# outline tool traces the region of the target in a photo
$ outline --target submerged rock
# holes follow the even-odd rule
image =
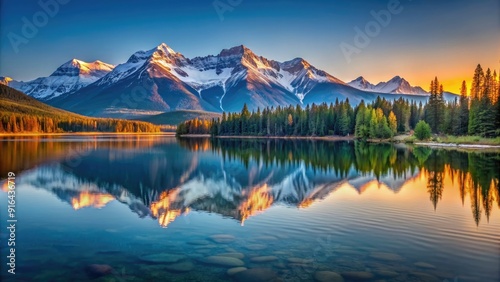
[[[165,253],[157,253],[159,254],[155,254],[143,255],[139,257],[140,260],[151,263],[175,263],[181,260],[186,258],[186,256],[184,255]]]
[[[290,253],[289,252],[281,251],[274,251],[273,254],[278,255],[289,255]]]
[[[238,282],[268,282],[273,281],[277,279],[277,275],[273,270],[265,268],[253,268],[255,269],[250,269],[239,272],[234,275],[234,276]]]
[[[104,264],[90,264],[85,267],[85,271],[89,277],[94,279],[95,278],[101,277],[112,273],[113,272],[113,268],[111,266]]]
[[[245,267],[236,267],[228,269],[226,273],[228,274],[226,275],[232,276],[238,273],[239,272],[241,272],[247,270],[247,268]]]
[[[339,274],[335,272],[329,271],[317,271],[314,276],[315,280],[319,282],[342,282],[344,281],[343,277]]]
[[[385,278],[393,278],[399,276],[399,274],[397,272],[389,270],[376,270],[374,273],[378,276]]]
[[[244,262],[241,260],[236,258],[223,256],[211,256],[200,259],[201,262],[208,264],[223,266],[230,267],[234,267],[243,266]]]
[[[231,252],[229,253],[225,253],[217,254],[217,256],[222,256],[235,258],[240,259],[242,259],[246,256],[242,253],[235,252]]]
[[[167,265],[164,267],[168,270],[174,272],[188,272],[192,270],[194,268],[194,264],[193,263],[186,261],[188,262],[183,262]]]
[[[375,259],[389,261],[400,261],[404,260],[404,258],[397,254],[392,253],[380,252],[372,252],[370,255],[370,257]]]
[[[257,257],[254,257],[249,260],[252,262],[257,263],[261,263],[270,262],[278,260],[278,257],[274,256],[261,256]]]
[[[348,280],[361,281],[366,280],[370,280],[374,278],[374,276],[372,273],[364,271],[349,271],[347,272],[342,272],[341,274],[343,277],[344,278]]]
[[[299,264],[307,264],[313,262],[313,260],[311,259],[305,259],[293,257],[289,258],[286,260],[290,263]]]
[[[216,235],[213,235],[209,237],[213,242],[224,244],[233,242],[235,239],[236,238],[232,235],[226,234],[220,234]]]
[[[414,263],[415,266],[420,268],[429,269],[435,269],[437,268],[433,265],[428,263],[422,262],[421,262]]]
[[[279,263],[275,263],[274,266],[275,268],[286,269],[288,268],[286,264],[281,262],[277,262]]]
[[[421,280],[428,282],[439,282],[442,280],[438,278],[437,277],[427,273],[414,271],[409,273],[410,275],[415,277]]]
[[[244,246],[246,249],[254,251],[266,249],[267,247],[266,245],[260,244],[251,244]]]

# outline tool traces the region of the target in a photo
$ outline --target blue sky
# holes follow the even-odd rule
[[[220,53],[221,49],[243,44],[259,55],[281,61],[302,57],[314,65],[343,80],[350,80],[361,75],[373,82],[389,79],[397,74],[407,78],[412,84],[420,84],[425,88],[432,77],[436,75],[453,89],[464,79],[468,79],[477,63],[494,68],[500,68],[500,9],[498,0],[440,0],[392,0],[294,1],[234,0],[180,1],[156,0],[134,1],[129,0],[91,1],[65,0],[40,0],[44,3],[57,3],[58,11],[44,19],[42,14],[46,13],[37,1],[21,0],[17,1],[1,0],[0,25],[0,75],[22,80],[29,80],[41,76],[47,76],[61,64],[73,58],[89,61],[98,59],[113,64],[123,63],[134,51],[150,49],[162,42],[188,57],[201,56]],[[388,4],[397,5],[399,13],[391,14],[391,19],[386,26],[381,26],[369,37],[370,43],[357,49],[358,53],[353,53],[348,60],[340,47],[342,43],[355,47],[356,26],[361,30],[375,20],[371,12],[388,11]],[[32,23],[38,19],[37,31],[28,38],[23,35],[23,18]],[[231,9],[218,13],[213,3]],[[13,39],[23,37],[22,43]]]

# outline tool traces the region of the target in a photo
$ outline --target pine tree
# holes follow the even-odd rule
[[[444,116],[444,106],[443,89],[442,85],[440,85],[437,76],[433,81],[431,81],[430,91],[431,91],[428,103],[425,108],[426,121],[430,126],[432,131],[436,133],[441,129]]]
[[[461,87],[459,104],[458,121],[458,126],[456,132],[455,130],[455,134],[460,135],[466,135],[468,131],[469,117],[469,98],[467,94],[467,85],[465,79],[462,83],[462,87]]]
[[[482,68],[480,64],[478,64],[475,70],[475,72],[473,78],[470,95],[472,100],[476,99],[480,99],[483,92],[484,82],[484,73]]]
[[[498,136],[500,136],[500,79],[498,82],[497,92],[496,103],[496,112],[495,125],[496,131],[495,135]]]
[[[413,101],[410,107],[410,128],[413,129],[414,129],[417,123],[420,119],[420,116],[419,111],[417,105],[415,101]]]
[[[237,127],[241,127],[240,129],[242,134],[245,135],[247,135],[249,130],[248,126],[250,125],[248,123],[251,115],[248,109],[248,107],[246,103],[245,103],[242,109],[241,114],[241,118],[240,125]]]
[[[355,128],[355,135],[357,138],[364,139],[368,138],[368,124],[369,120],[365,119],[368,117],[367,113],[367,109],[363,100],[357,107],[356,121]]]
[[[341,102],[340,109],[338,120],[338,131],[339,135],[344,136],[345,136],[349,133],[350,129],[350,120],[346,106],[342,103]]]
[[[391,130],[393,135],[395,135],[397,132],[397,121],[396,116],[392,110],[389,114],[388,121],[389,127]]]
[[[477,131],[476,133],[482,136],[486,137],[490,137],[494,136],[495,132],[495,108],[492,103],[493,91],[493,80],[491,72],[489,68],[488,68],[484,77],[484,83],[482,89],[482,95],[480,96],[479,103],[477,108],[476,119],[477,125],[476,127]]]

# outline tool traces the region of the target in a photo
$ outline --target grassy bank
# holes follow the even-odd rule
[[[418,140],[413,136],[409,136],[404,139],[404,143],[421,143],[432,144],[455,145],[475,145],[496,146],[500,146],[500,137],[494,138],[486,138],[478,136],[440,136],[434,137],[429,140]]]
[[[494,138],[485,138],[477,136],[447,136],[443,137],[439,137],[437,141],[443,143],[462,144],[486,145],[500,145],[500,137]]]

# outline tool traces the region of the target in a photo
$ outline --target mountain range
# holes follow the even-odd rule
[[[390,80],[386,82],[380,82],[375,85],[366,80],[364,77],[361,76],[348,83],[348,85],[361,90],[373,92],[389,93],[394,94],[403,94],[424,95],[428,95],[429,93],[425,91],[425,90],[418,86],[411,86],[409,82],[403,78],[399,76],[395,76]]]
[[[391,100],[401,97],[412,100],[424,102],[429,95],[421,88],[412,86],[404,79],[398,76],[387,82],[373,85],[361,77],[349,83],[343,81],[313,66],[301,57],[283,62],[274,61],[257,55],[251,50],[242,45],[222,50],[219,54],[202,57],[188,58],[163,43],[150,50],[134,52],[125,63],[115,66],[98,61],[88,63],[74,59],[64,64],[49,76],[26,82],[17,81],[7,77],[0,77],[0,83],[6,84],[53,106],[89,116],[130,118],[154,115],[177,110],[191,110],[215,112],[230,111],[240,111],[245,102],[251,111],[260,108],[301,104],[328,103],[348,99],[353,104],[358,104],[361,100],[372,101],[378,96]]]

